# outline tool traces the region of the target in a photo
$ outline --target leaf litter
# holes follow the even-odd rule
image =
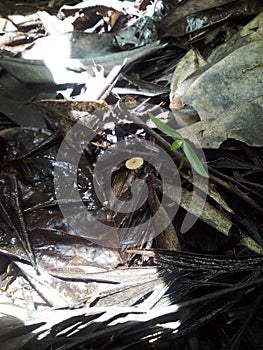
[[[224,348],[239,349],[262,347],[261,337],[263,240],[262,235],[262,56],[262,5],[260,1],[142,1],[117,1],[94,1],[7,2],[1,3],[0,78],[0,119],[1,171],[0,242],[1,334],[2,346],[7,349],[63,349],[92,348],[96,349],[177,348],[204,348],[209,349]],[[56,156],[63,139],[76,122],[95,133],[79,160],[77,187],[87,212],[85,232],[76,233],[59,209],[54,187],[54,168],[69,177],[77,171],[70,159],[59,161]],[[111,211],[96,194],[93,180],[96,167],[106,150],[109,157],[101,174],[94,180],[101,193],[116,156],[114,148],[121,139],[127,145],[150,140],[145,151],[136,155],[140,165],[126,167],[127,159],[133,162],[134,154],[125,148],[126,161],[120,161],[114,168],[111,186],[117,197],[118,212]],[[179,171],[182,189],[176,186],[172,172],[164,195],[159,171],[143,158],[150,152],[157,165],[161,158],[157,146],[171,156]],[[193,134],[203,148],[209,174],[209,184],[200,181],[196,187],[190,161],[194,144]],[[110,228],[119,228],[119,249],[97,245],[106,238],[106,232],[101,232],[97,243],[93,243],[88,228],[98,219]],[[132,195],[131,184],[146,179],[149,191],[147,201],[132,213],[121,211]],[[158,237],[149,219],[160,209],[164,219],[172,205],[178,205],[178,213]],[[72,209],[71,224],[81,221],[79,202],[73,200],[69,193],[61,202]],[[181,227],[186,213],[197,219],[193,227],[182,234]],[[67,140],[69,149],[76,155],[84,140],[73,138]],[[158,130],[149,117],[149,113],[159,119],[162,127]],[[187,140],[184,154],[172,136],[177,140]],[[163,195],[168,198],[168,207],[161,205]],[[149,222],[147,229],[141,233],[140,225]],[[205,193],[205,203],[201,213],[199,208]],[[166,135],[166,130],[174,130],[174,134]]]

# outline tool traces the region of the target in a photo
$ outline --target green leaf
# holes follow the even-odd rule
[[[172,137],[176,139],[183,140],[184,140],[180,133],[175,130],[155,117],[152,113],[149,113],[149,116],[151,120],[152,120],[159,130],[166,134],[167,135]]]
[[[159,130],[175,139],[171,146],[171,150],[175,150],[181,147],[182,147],[185,154],[193,169],[200,175],[208,178],[209,176],[202,163],[193,149],[184,139],[181,134],[169,126],[158,119],[151,113],[148,114],[150,118],[155,124]],[[183,165],[183,161],[182,160],[178,170],[179,171]]]
[[[199,174],[205,177],[209,177],[209,176],[202,163],[193,149],[187,142],[184,142],[183,145],[183,150],[193,169]]]
[[[175,141],[174,141],[171,146],[171,150],[175,150],[179,149],[182,145],[183,141],[179,140]]]

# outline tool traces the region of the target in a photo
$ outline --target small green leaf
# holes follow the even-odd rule
[[[183,140],[183,138],[180,133],[175,130],[155,117],[152,113],[149,113],[149,115],[150,119],[154,122],[158,129],[167,135],[172,137],[176,139]]]
[[[171,150],[175,150],[179,149],[182,145],[183,141],[181,140],[176,140],[178,141],[174,141],[171,146]]]
[[[192,167],[196,172],[205,177],[209,177],[209,176],[202,163],[193,149],[187,142],[184,142],[183,145],[183,150]]]
[[[155,124],[158,129],[167,135],[172,136],[175,140],[171,146],[171,150],[175,150],[181,147],[182,147],[185,154],[193,169],[202,176],[207,177],[208,179],[209,176],[202,163],[193,149],[184,139],[181,134],[166,124],[162,122],[158,119],[151,113],[148,114],[150,118]],[[183,158],[182,160],[178,170],[179,171],[183,165]]]

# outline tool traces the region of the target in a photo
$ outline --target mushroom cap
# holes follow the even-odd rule
[[[141,157],[135,157],[128,159],[125,163],[126,168],[130,169],[128,170],[133,170],[137,169],[143,165],[144,161]]]

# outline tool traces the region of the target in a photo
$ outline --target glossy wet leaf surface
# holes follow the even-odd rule
[[[20,4],[8,0],[0,4],[0,329],[1,346],[6,349],[36,350],[95,349],[189,349],[259,349],[262,345],[262,263],[263,245],[262,218],[263,214],[261,124],[262,110],[261,81],[262,4],[261,0],[245,1],[216,0],[189,1],[112,1],[109,5],[97,1],[45,1],[38,4],[26,1]],[[196,185],[196,167],[202,172],[198,159],[208,164],[209,182],[204,176]],[[143,194],[142,181],[146,184],[148,195],[136,210],[131,199]],[[197,148],[198,160],[193,153],[191,135],[200,139],[204,154]],[[158,229],[175,207],[177,211],[160,234]],[[197,220],[187,232],[182,230],[185,220]],[[54,174],[60,174],[64,181],[54,186]],[[135,143],[148,145],[134,154]],[[126,166],[135,159],[140,159],[139,166]],[[157,212],[162,213],[157,223],[151,220]],[[93,234],[97,222],[105,227]],[[149,114],[155,115],[159,124],[152,123]],[[80,127],[77,133],[71,131],[78,121]],[[100,245],[110,240],[116,247]],[[57,157],[63,142],[64,156]],[[98,171],[99,163],[103,160],[104,167]],[[162,149],[170,158],[164,160]],[[123,147],[116,151],[120,141]]]

